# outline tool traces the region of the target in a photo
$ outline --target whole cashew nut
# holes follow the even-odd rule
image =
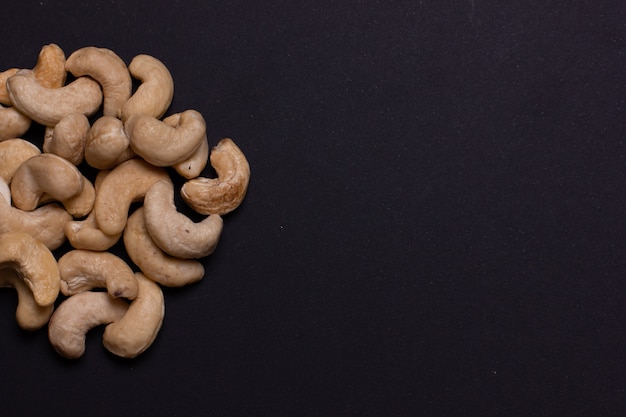
[[[115,117],[111,116],[102,116],[95,121],[89,131],[85,141],[85,159],[89,165],[95,168],[103,170],[108,170],[136,156],[130,147],[130,143],[123,127],[123,122]]]
[[[139,286],[137,297],[131,302],[130,306],[122,318],[110,324],[105,328],[103,336],[103,344],[107,350],[118,356],[126,358],[134,358],[150,347],[156,338],[161,327],[165,312],[164,296],[160,287],[141,273],[136,273],[135,276]]]
[[[169,107],[173,98],[174,86],[172,77],[166,66],[158,59],[149,55],[142,54],[134,57],[131,62],[128,68],[132,76],[142,82],[134,93],[123,106],[121,117],[124,122],[131,116],[137,114],[145,114],[159,119],[163,116]]]
[[[32,157],[41,154],[41,152],[37,146],[21,138],[14,138],[1,142],[0,143],[0,177],[8,184],[11,180],[15,172],[22,163]]]
[[[85,345],[86,335],[89,330],[100,325],[105,325],[121,319],[129,308],[129,304],[122,299],[110,297],[107,293],[86,291],[72,296],[66,299],[61,303],[53,314],[49,322],[48,331],[49,340],[55,351],[65,358],[74,359],[81,357],[85,351]]]
[[[14,269],[31,290],[37,304],[41,306],[47,306],[53,304],[57,297],[60,290],[60,276],[56,260],[53,254],[44,244],[27,233],[20,232],[0,234],[0,268],[8,267]]]
[[[202,214],[218,214],[223,215],[232,211],[240,205],[246,194],[250,177],[250,167],[243,153],[230,138],[221,140],[213,149],[210,156],[210,162],[218,175],[217,179],[199,177],[187,181],[181,188],[181,195],[184,201],[194,210]]]
[[[204,266],[200,261],[175,258],[162,251],[154,242],[150,236],[145,224],[144,207],[139,207],[128,219],[128,223],[124,231],[123,239],[127,253],[131,259],[148,278],[164,286],[171,287],[179,287],[200,281],[204,276]]]
[[[0,141],[21,136],[28,131],[31,125],[31,119],[14,107],[4,107],[0,104]]]
[[[85,145],[85,140],[90,129],[89,119],[84,115],[79,113],[73,113],[64,117],[52,128],[47,128],[51,130],[51,134],[45,136],[43,146],[43,151],[47,153],[53,153],[67,160],[73,164],[78,165],[83,161]]]
[[[38,83],[33,70],[22,69],[7,80],[7,88],[11,101],[15,108],[36,122],[46,126],[55,126],[63,117],[73,113],[80,113],[90,117],[96,112],[102,103],[102,92],[98,83],[89,77],[80,77],[65,86],[58,88],[47,88]]]
[[[98,228],[108,235],[115,235],[122,232],[126,223],[130,207],[133,202],[141,201],[152,184],[160,180],[171,181],[166,169],[153,166],[140,159],[132,159],[117,166],[105,177],[97,192],[94,206],[95,216]]]
[[[157,182],[150,188],[144,199],[144,208],[145,224],[148,231],[155,244],[165,252],[175,257],[184,259],[201,258],[213,253],[218,243],[223,227],[223,220],[218,214],[210,215],[199,223],[195,223],[185,215],[177,211],[174,200],[174,188],[172,183],[162,182]]]
[[[15,270],[8,268],[2,268],[0,271],[0,287],[11,287],[16,289],[18,300],[16,311],[16,320],[18,324],[22,329],[30,331],[38,330],[47,324],[54,310],[54,303],[47,306],[41,306],[36,303],[32,292],[25,283],[19,276]]]

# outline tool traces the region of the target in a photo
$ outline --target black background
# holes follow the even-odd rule
[[[101,346],[101,328],[90,332],[85,355],[77,361],[65,361],[52,350],[45,331],[22,332],[14,321],[15,295],[11,290],[0,291],[0,415],[269,416],[585,416],[625,415],[626,378],[625,187],[626,7],[622,1],[343,1],[186,1],[152,2],[106,1],[58,2],[43,0],[3,4],[0,67],[32,67],[43,44],[56,43],[68,54],[83,46],[109,47],[127,62],[140,52],[154,55],[169,67],[175,82],[175,96],[169,114],[192,108],[206,116],[210,144],[230,136],[246,154],[253,172],[245,203],[228,216],[218,250],[206,260],[207,277],[195,286],[165,290],[166,318],[155,345],[135,360],[119,360]],[[25,136],[38,141],[37,128]]]

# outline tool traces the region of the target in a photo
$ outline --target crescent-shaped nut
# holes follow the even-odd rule
[[[81,357],[85,351],[85,345],[86,335],[89,330],[100,325],[105,325],[121,319],[129,308],[129,304],[122,299],[110,297],[107,293],[86,291],[72,296],[64,300],[58,307],[51,317],[48,328],[48,334],[49,340],[55,351],[65,358],[74,359]]]
[[[46,201],[50,199],[63,202],[80,194],[84,186],[84,178],[76,166],[64,159],[53,154],[41,154],[32,157],[22,163],[14,173],[11,183],[11,192],[14,205],[23,210],[34,210],[40,203],[45,193]]]
[[[47,44],[49,45],[44,45],[40,51],[36,65],[33,68],[33,72],[38,83],[45,88],[53,89],[62,87],[65,83],[67,77],[67,73],[65,69],[65,55],[62,49],[57,44]]]
[[[31,290],[38,305],[43,306],[51,305],[56,299],[60,290],[60,277],[56,259],[50,250],[40,241],[25,232],[13,232],[0,234],[0,268],[8,267],[15,270]]]
[[[132,76],[142,82],[134,93],[123,106],[121,116],[122,120],[126,120],[131,116],[137,114],[145,114],[160,119],[165,113],[169,107],[173,98],[174,89],[174,85],[172,77],[166,66],[158,59],[149,55],[142,54],[134,57],[128,67]]]
[[[164,286],[171,287],[179,287],[200,281],[204,276],[204,267],[202,263],[194,260],[175,258],[162,251],[153,241],[145,225],[144,212],[143,207],[139,207],[128,219],[128,223],[123,235],[124,244],[128,255],[131,259],[148,278]]]
[[[225,137],[213,149],[210,156],[210,162],[218,175],[217,179],[199,177],[187,181],[181,188],[181,195],[184,201],[194,210],[202,214],[218,214],[223,215],[232,211],[240,205],[246,194],[250,177],[250,168],[248,162],[243,153],[231,139]]]
[[[12,138],[17,138],[27,132],[31,125],[31,119],[14,107],[4,107],[0,104],[0,142]]]
[[[141,201],[152,184],[160,180],[171,181],[166,169],[153,166],[141,159],[132,159],[117,166],[105,177],[96,194],[94,207],[96,220],[98,228],[108,235],[115,235],[122,232],[126,223],[130,207],[133,202]]]
[[[6,183],[10,183],[15,172],[22,163],[32,157],[41,154],[41,152],[37,146],[26,140],[19,138],[13,138],[0,142],[0,176]]]
[[[167,123],[150,116],[140,114],[129,117],[125,123],[124,128],[134,152],[153,165],[163,167],[171,166],[187,159],[196,151],[201,144],[202,140],[206,140],[206,124],[201,114],[194,110],[187,110],[181,113],[170,116]]]
[[[66,64],[66,69],[76,77],[85,76],[89,76],[99,82],[102,87],[104,99],[103,100],[103,114],[107,116],[121,117],[121,109],[123,104],[130,98],[132,90],[132,82],[130,73],[124,61],[115,53],[109,49],[90,46],[75,50],[68,58]]]
[[[130,306],[122,318],[107,326],[103,335],[103,344],[107,350],[116,355],[125,358],[133,358],[144,352],[155,340],[161,327],[165,313],[165,306],[163,293],[159,285],[147,278],[141,273],[136,273],[135,276],[139,286],[137,297],[131,302]]]
[[[89,165],[95,168],[103,170],[107,170],[111,169],[135,156],[132,150],[127,136],[124,130],[122,121],[112,116],[102,116],[95,121],[91,127],[85,141],[85,159]]]
[[[54,310],[54,303],[47,306],[41,306],[36,303],[32,292],[20,277],[15,270],[8,268],[2,268],[0,271],[0,287],[11,287],[16,289],[18,300],[15,317],[18,324],[23,330],[32,331],[37,330],[45,326],[48,322]]]
[[[6,82],[8,78],[16,74],[20,70],[17,68],[10,68],[0,73],[0,105],[10,106],[12,105],[6,87]]]
[[[103,96],[99,84],[94,80],[88,77],[80,77],[60,88],[47,88],[38,83],[32,70],[22,69],[7,80],[7,87],[10,98],[15,108],[36,122],[46,126],[55,126],[63,117],[73,113],[79,113],[89,116],[93,115],[101,105]]]
[[[81,250],[76,249],[66,253],[58,260],[61,282],[61,291],[66,297],[95,288],[106,288],[111,297],[133,299],[138,295],[138,285],[133,272],[129,265],[123,260],[110,252]]]
[[[85,115],[77,113],[73,113],[62,118],[57,125],[52,128],[52,134],[44,136],[43,151],[47,153],[52,153],[65,159],[75,165],[79,165],[83,161],[84,157],[85,141],[90,128],[89,120]]]
[[[196,223],[183,214],[177,211],[174,200],[174,188],[172,183],[162,182],[157,182],[150,189],[144,199],[144,206],[145,225],[155,244],[165,252],[172,256],[183,259],[202,258],[213,253],[219,241],[223,227],[223,221],[220,215],[210,215],[200,222]]]

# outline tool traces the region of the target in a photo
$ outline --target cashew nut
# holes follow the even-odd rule
[[[54,310],[54,303],[47,306],[41,306],[36,303],[32,292],[20,277],[15,270],[8,268],[0,268],[0,287],[11,287],[16,289],[18,300],[16,311],[16,320],[19,326],[24,330],[33,331],[41,328],[47,324]]]
[[[60,272],[61,286],[61,291],[64,295],[69,296],[96,288],[106,288],[110,296],[134,299],[138,292],[138,285],[132,270],[124,260],[109,252],[82,250],[70,250],[58,260],[58,267]]]
[[[84,115],[79,113],[73,113],[62,118],[54,128],[46,128],[51,130],[51,134],[45,136],[43,146],[43,151],[47,153],[53,153],[67,160],[73,164],[78,166],[84,159],[85,139],[90,129],[89,119]]]
[[[209,145],[205,135],[198,149],[187,159],[172,166],[178,174],[187,179],[197,178],[205,168],[207,164],[209,156]]]
[[[159,119],[163,116],[169,107],[173,98],[174,86],[173,80],[169,71],[165,65],[159,60],[149,55],[142,54],[134,57],[128,67],[132,76],[142,82],[134,93],[123,106],[121,117],[124,121],[134,114],[145,114]]]
[[[102,116],[93,123],[85,141],[85,159],[89,165],[95,168],[107,170],[113,168],[121,163],[130,159],[135,155],[130,146],[128,138],[125,134],[122,121],[112,116]]]
[[[27,132],[31,125],[31,119],[14,107],[4,107],[0,104],[0,142],[10,138],[17,138]]]
[[[84,354],[86,335],[88,331],[97,326],[111,323],[121,319],[129,308],[129,304],[122,299],[110,297],[107,293],[86,291],[72,296],[64,300],[58,307],[49,321],[48,332],[49,341],[57,353],[66,358],[73,359],[79,358]]]
[[[2,197],[10,206],[11,202],[11,198],[10,189],[7,183],[4,179],[0,178],[0,197]],[[0,204],[3,204],[2,200],[0,200]]]
[[[131,303],[128,309],[122,318],[110,324],[105,328],[103,336],[103,344],[107,350],[118,356],[126,358],[134,358],[150,347],[156,338],[161,327],[165,312],[164,296],[160,287],[141,273],[136,273],[135,277],[140,287],[137,296]]]
[[[59,88],[64,85],[67,77],[65,66],[66,61],[64,52],[57,44],[49,44],[42,47],[36,64],[33,68],[33,72],[38,83],[42,86],[49,89]]]
[[[132,159],[115,167],[103,180],[96,195],[94,207],[96,220],[98,228],[108,235],[115,235],[123,231],[128,215],[131,203],[141,201],[152,184],[160,180],[171,181],[166,169],[153,166],[141,159]]]
[[[123,104],[130,98],[132,90],[132,83],[131,76],[127,67],[123,60],[111,50],[105,48],[89,47],[84,47],[72,53],[67,60],[66,65],[66,69],[76,77],[88,75],[98,81],[102,87],[104,99],[103,110],[103,115],[110,116],[121,117],[121,109]]]
[[[213,149],[210,156],[210,162],[218,175],[217,179],[199,177],[187,181],[181,188],[181,195],[184,201],[194,210],[202,214],[218,214],[223,215],[232,211],[240,205],[246,194],[250,177],[250,168],[245,156],[230,138],[224,138]]]
[[[6,82],[8,78],[14,75],[20,69],[16,68],[10,68],[0,73],[0,104],[8,106],[12,105],[6,89]]]
[[[47,88],[38,83],[32,70],[22,69],[7,80],[7,89],[14,107],[36,122],[46,126],[55,126],[63,117],[73,113],[80,113],[90,117],[96,112],[102,103],[102,92],[98,83],[89,77],[80,77],[65,86],[58,88]]]
[[[43,243],[48,249],[53,250],[61,246],[65,242],[64,229],[65,225],[72,219],[71,215],[64,209],[56,204],[48,204],[31,211],[24,211],[11,206],[10,201],[10,192],[7,199],[0,198],[0,233],[24,232],[32,236]],[[0,188],[8,188],[4,180],[0,178]]]
[[[129,139],[130,145],[134,152],[153,165],[167,167],[188,159],[198,148],[202,140],[206,140],[206,124],[201,114],[194,110],[189,110],[169,117],[169,124],[150,116],[139,114],[129,117],[124,124],[124,128]]]
[[[145,224],[144,207],[139,207],[128,219],[128,223],[124,231],[123,238],[127,254],[131,259],[148,278],[162,285],[169,287],[179,287],[200,281],[204,276],[204,266],[200,261],[175,258],[162,251],[154,242],[150,236]]]
[[[6,183],[10,183],[13,176],[18,167],[25,161],[33,156],[41,154],[41,152],[37,146],[23,139],[17,138],[13,138],[2,142],[0,142],[0,176]]]
[[[170,255],[184,259],[201,258],[213,253],[218,243],[223,227],[223,220],[218,214],[210,215],[199,223],[195,223],[185,215],[177,211],[174,200],[174,188],[172,183],[162,182],[157,182],[150,188],[144,199],[144,215],[146,228],[154,242],[158,247]]]
[[[37,304],[41,306],[51,305],[56,299],[60,290],[60,277],[56,259],[50,250],[40,241],[25,232],[13,232],[0,234],[0,268],[8,267],[14,269],[31,290]]]

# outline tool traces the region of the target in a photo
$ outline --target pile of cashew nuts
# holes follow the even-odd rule
[[[47,325],[50,344],[64,358],[79,358],[84,354],[87,331],[104,324],[103,346],[117,357],[134,358],[152,345],[163,323],[165,308],[162,287],[181,287],[200,281],[206,274],[201,260],[214,252],[223,230],[223,216],[237,208],[246,196],[251,170],[243,152],[227,137],[210,150],[204,117],[194,109],[164,117],[173,99],[174,86],[170,72],[162,62],[149,55],[136,55],[128,65],[116,54],[107,48],[84,47],[67,56],[57,44],[44,45],[32,70],[12,68],[0,73],[0,287],[13,287],[17,292],[16,323],[25,330],[40,330]],[[195,222],[176,208],[174,176],[180,176],[182,200],[203,219]],[[45,127],[42,148],[22,138],[35,122]],[[108,250],[121,241],[131,264]],[[210,162],[218,178],[200,176]]]

